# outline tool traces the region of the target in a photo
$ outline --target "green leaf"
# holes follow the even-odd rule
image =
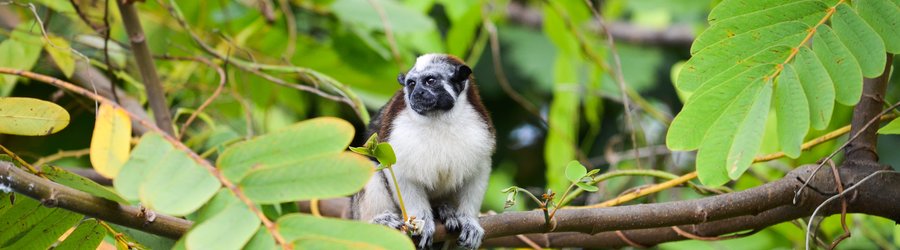
[[[837,102],[850,106],[855,105],[858,101],[861,95],[862,89],[862,81],[863,77],[858,63],[853,55],[829,27],[822,25],[817,30],[814,37],[813,50],[821,61],[828,72],[835,86],[836,98]]]
[[[75,59],[71,50],[69,43],[65,39],[51,35],[49,35],[49,40],[45,41],[44,48],[53,59],[59,69],[63,72],[66,77],[71,77],[74,72],[75,68]]]
[[[370,153],[369,149],[364,147],[349,147],[350,151],[357,153],[364,156],[368,156],[372,157],[373,156],[372,153]]]
[[[0,55],[5,55],[0,58],[0,67],[6,67],[23,70],[31,70],[39,58],[42,47],[42,42],[40,37],[29,34],[26,30],[30,27],[33,27],[31,23],[25,22],[17,26],[14,31],[10,34],[10,38],[0,43]],[[0,97],[10,96],[18,77],[14,75],[0,75]]]
[[[273,203],[320,198],[331,198],[353,194],[361,189],[369,179],[373,173],[372,163],[364,157],[348,152],[340,152],[295,162],[289,165],[256,169],[250,172],[239,184],[247,197],[256,202],[263,203]]]
[[[880,134],[900,134],[900,119],[895,119],[883,127],[878,130],[879,135]]]
[[[737,92],[741,94],[726,105],[718,106],[725,109],[724,115],[713,124],[700,147],[697,157],[697,165],[698,177],[704,185],[719,186],[725,184],[730,179],[736,179],[747,169],[760,148],[764,126],[769,107],[772,91],[771,83],[764,82],[764,76],[753,79],[743,79],[743,90]]]
[[[391,145],[386,142],[382,142],[377,145],[375,149],[375,156],[378,161],[383,165],[394,165],[397,160],[393,149]]]
[[[846,4],[840,4],[831,20],[832,25],[834,32],[855,57],[860,66],[863,76],[871,78],[878,77],[884,70],[884,65],[886,61],[886,57],[885,46],[877,33],[850,7]]]
[[[752,90],[751,86],[757,82],[760,77],[774,72],[774,65],[759,65],[738,76],[726,81],[712,89],[703,93],[693,95],[685,105],[681,112],[674,118],[666,137],[666,146],[673,150],[693,150],[699,148],[706,138],[712,138],[706,134],[714,132],[712,128],[719,119],[728,119],[733,113],[728,113],[726,107],[737,101],[739,96],[744,92]],[[726,134],[727,137],[733,137],[733,134]]]
[[[55,133],[66,127],[70,121],[70,117],[67,111],[58,105],[54,103],[32,98],[14,97],[0,97],[0,134],[8,134],[32,136],[41,136]]]
[[[354,135],[354,127],[347,122],[337,118],[326,117],[307,120],[292,125],[283,129],[236,144],[226,149],[218,160],[217,164],[227,178],[237,183],[253,168],[263,168],[285,166],[310,158],[325,154],[332,154],[343,151],[348,146]]]
[[[713,7],[708,16],[708,20],[711,25],[723,20],[726,20],[733,17],[738,17],[747,14],[772,8],[789,3],[791,1],[777,0],[725,0]]]
[[[882,38],[887,51],[894,54],[900,53],[900,32],[896,32],[900,29],[900,6],[887,0],[853,0],[854,3],[860,15]]]
[[[829,125],[834,107],[835,89],[830,76],[822,63],[814,52],[805,46],[799,48],[800,49],[792,64],[796,70],[809,106],[809,115],[811,127],[818,130],[824,129]]]
[[[776,6],[763,10],[729,18],[715,23],[696,38],[691,47],[691,53],[695,54],[707,47],[728,38],[771,25],[779,25],[784,22],[793,21],[798,21],[809,26],[815,25],[822,17],[828,6],[819,1],[799,1],[795,2],[787,1],[783,1],[784,5]]]
[[[352,249],[363,248],[369,249],[373,248],[388,249],[414,249],[411,239],[398,231],[379,225],[356,221],[352,221],[329,218],[321,218],[303,214],[289,214],[278,219],[277,225],[282,236],[288,241],[298,243],[297,249],[308,249],[307,244],[315,244],[317,249],[343,249],[348,248]],[[305,241],[297,241],[305,238]]]
[[[728,38],[707,47],[693,56],[683,67],[677,78],[676,85],[681,91],[693,92],[699,88],[712,88],[716,84],[708,84],[708,80],[733,67],[737,64],[747,64],[746,60],[753,57],[770,48],[778,46],[797,46],[807,34],[809,26],[801,22],[791,21],[753,30]],[[782,63],[775,57],[771,57],[777,61],[758,61],[760,63]],[[721,78],[728,79],[735,75],[725,75]],[[731,71],[730,73],[740,74],[740,71]],[[740,66],[750,68],[756,65]]]
[[[416,11],[394,1],[379,0],[375,0],[384,11],[393,32],[400,33],[423,32],[437,30],[433,20],[422,13]],[[342,21],[364,28],[371,30],[383,30],[382,20],[371,4],[366,0],[336,0],[331,6],[334,14]]]
[[[56,242],[59,237],[85,216],[78,214],[59,208],[50,208],[42,206],[38,201],[22,195],[17,196],[16,203],[4,213],[0,217],[0,249],[46,249],[51,245]],[[3,202],[8,202],[8,200],[3,200]]]
[[[74,231],[65,238],[58,246],[53,249],[58,250],[68,250],[91,249],[96,249],[100,244],[106,234],[105,228],[100,223],[98,220],[92,218],[81,222]]]
[[[185,243],[188,249],[240,249],[253,237],[260,225],[260,219],[243,203],[232,197],[232,202],[211,217],[206,218],[193,227],[186,235],[187,239]],[[225,195],[231,195],[227,190]]]
[[[567,179],[572,182],[579,182],[581,178],[585,176],[587,172],[586,168],[579,162],[576,160],[572,160],[574,161],[570,161],[566,167],[565,172]]]
[[[275,244],[274,238],[268,231],[265,227],[259,227],[256,233],[251,239],[244,247],[243,249],[250,250],[273,250],[278,249]]]
[[[133,152],[129,160],[123,167],[118,177],[114,181],[115,188],[123,196],[129,199],[139,199],[144,206],[169,215],[180,216],[186,215],[196,210],[214,195],[221,185],[217,179],[206,169],[190,158],[186,152],[174,148],[174,146],[159,135],[154,133],[149,133],[144,135]]]
[[[783,152],[788,156],[792,158],[797,158],[801,152],[801,147],[804,138],[809,128],[810,118],[809,105],[798,75],[792,65],[784,65],[784,69],[780,74],[777,80],[775,90],[775,109],[777,120],[777,128],[780,146]]]
[[[40,169],[42,174],[49,179],[57,183],[85,192],[95,196],[107,199],[115,202],[127,204],[127,200],[111,189],[101,185],[93,181],[55,166],[44,166]]]
[[[580,188],[586,191],[591,192],[595,192],[599,190],[600,189],[596,186],[587,184],[588,183],[581,182],[577,182],[574,184]]]
[[[546,178],[549,188],[556,190],[563,190],[569,185],[564,176],[566,164],[575,158],[576,142],[578,127],[578,108],[580,99],[577,84],[577,74],[574,68],[578,61],[568,56],[559,55],[554,66],[554,84],[553,99],[550,105],[548,119],[549,127],[545,147],[544,156],[547,167],[546,172]]]

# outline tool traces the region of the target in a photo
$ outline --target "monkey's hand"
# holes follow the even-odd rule
[[[405,225],[404,221],[402,219],[398,214],[388,211],[384,211],[384,212],[376,216],[372,219],[372,223],[384,225],[391,228],[398,229]]]
[[[438,215],[443,222],[447,230],[451,232],[459,232],[459,236],[457,239],[457,245],[467,249],[477,249],[480,245],[484,235],[484,231],[475,217],[458,213],[457,209],[451,207],[445,204],[438,207]]]
[[[435,231],[435,225],[434,220],[429,218],[430,219],[424,219],[420,229],[421,233],[418,236],[414,235],[414,239],[418,237],[418,245],[417,249],[428,249],[431,247],[433,239],[433,235]]]

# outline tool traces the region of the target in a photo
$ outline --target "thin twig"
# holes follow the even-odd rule
[[[398,48],[392,29],[392,26],[384,10],[377,0],[367,0],[370,4],[377,13],[382,23],[384,29],[385,35],[392,53],[395,62],[399,70],[404,70],[405,68],[400,54]]]
[[[187,153],[189,157],[208,171],[215,177],[252,211],[256,214],[263,224],[275,239],[276,243],[286,249],[293,249],[292,244],[286,241],[278,231],[276,225],[263,214],[250,199],[245,196],[241,189],[229,180],[214,166],[198,155],[185,145],[150,122],[126,110],[116,103],[99,95],[90,92],[71,83],[52,77],[27,71],[9,68],[0,67],[0,74],[9,74],[27,78],[42,82],[80,94],[101,103],[122,109],[132,120],[154,132],[159,134],[177,149]]]
[[[109,20],[109,0],[104,0],[104,14],[103,19],[105,28],[101,34],[103,35],[104,41],[103,51],[105,64],[109,67],[106,71],[107,77],[109,80],[111,92],[113,99],[116,103],[120,103],[119,97],[118,97],[114,79],[116,79],[113,71],[115,67],[110,63],[109,50],[109,45],[110,37],[112,29]],[[70,0],[73,1],[73,5],[75,5],[74,0]]]
[[[0,144],[0,148],[4,153],[12,158],[20,164],[24,166],[33,174],[38,175],[43,177],[43,176],[35,167],[30,164],[29,164],[16,154],[2,145],[3,144]]]
[[[806,230],[807,233],[805,239],[805,248],[808,250],[810,249],[810,231],[812,227],[814,222],[813,218],[815,218],[819,211],[829,203],[834,200],[842,197],[851,191],[859,187],[864,183],[875,176],[882,174],[888,173],[893,174],[900,174],[900,172],[896,172],[892,170],[879,170],[874,172],[862,179],[856,184],[851,186],[845,190],[837,194],[832,196],[824,201],[823,203],[816,207],[816,208],[810,217]]]
[[[634,154],[634,161],[637,169],[641,169],[640,159],[637,150],[640,146],[637,140],[635,122],[631,113],[630,102],[626,90],[626,84],[623,75],[621,61],[617,51],[613,37],[610,32],[600,13],[596,10],[591,0],[584,0],[585,3],[591,11],[604,31],[606,37],[607,45],[613,58],[613,66],[612,71],[616,74],[613,74],[621,93],[622,102],[624,106],[624,111],[626,120],[626,124],[630,127],[630,133]]]
[[[851,233],[846,223],[847,206],[848,206],[846,198],[841,194],[841,223],[844,233],[832,242],[830,246],[829,245],[829,250],[833,249],[841,242],[845,239],[850,237]],[[844,190],[842,181],[838,170],[833,161],[829,160],[828,163],[832,170],[837,188],[839,193],[842,193]]]
[[[752,230],[745,233],[722,236],[711,237],[701,236],[685,231],[681,229],[677,226],[670,227],[679,235],[689,239],[705,241],[717,241],[731,239],[740,238],[752,235],[760,231],[758,230]]]
[[[65,151],[61,150],[54,154],[42,157],[36,160],[32,165],[39,168],[45,164],[53,162],[63,158],[74,157],[81,157],[90,154],[90,148],[84,148],[86,149],[72,150]]]
[[[297,38],[296,23],[296,19],[291,7],[290,3],[286,0],[279,0],[279,4],[281,9],[285,16],[286,27],[288,35],[287,46],[284,57],[288,59],[292,58],[295,52]]]
[[[487,14],[487,10],[488,6],[483,6],[481,13],[484,30],[487,32],[489,40],[494,71],[498,82],[501,88],[510,98],[535,117],[544,123],[548,123],[541,115],[537,107],[532,103],[528,101],[511,86],[506,75],[502,65],[499,40],[496,26]]]
[[[228,60],[224,61],[226,66],[220,67],[206,58],[200,57],[188,57],[164,55],[159,58],[170,60],[182,60],[200,62],[214,69],[217,73],[219,77],[219,83],[212,95],[205,100],[189,117],[182,126],[177,136],[179,140],[183,137],[187,129],[200,113],[218,97],[223,89],[227,81],[227,76],[226,72]]]

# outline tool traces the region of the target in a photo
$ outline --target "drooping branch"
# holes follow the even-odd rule
[[[155,218],[151,216],[145,216],[140,208],[123,205],[50,181],[28,173],[16,167],[11,162],[0,161],[0,186],[6,186],[17,192],[28,196],[40,201],[45,206],[62,208],[110,222],[154,234],[176,239],[185,233],[191,226],[192,222],[183,219],[161,214],[156,214]]]
[[[131,43],[132,49],[147,93],[147,98],[154,116],[156,125],[158,127],[170,135],[175,135],[172,120],[162,86],[161,82],[158,77],[154,61],[147,44],[145,34],[141,26],[136,9],[132,2],[115,1],[118,3],[123,22]]]

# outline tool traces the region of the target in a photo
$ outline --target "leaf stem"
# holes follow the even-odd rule
[[[389,170],[392,179],[395,187],[398,200],[402,215],[404,221],[408,221],[409,219],[405,206],[400,190],[399,183],[398,183],[393,170],[392,165],[388,164],[386,168]]]

